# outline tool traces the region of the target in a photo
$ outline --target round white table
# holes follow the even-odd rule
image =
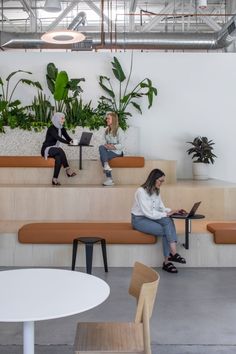
[[[0,297],[0,322],[23,322],[24,326],[23,333],[23,354],[34,354],[34,321],[53,319],[68,316],[83,312],[99,305],[109,296],[110,289],[107,283],[101,279],[85,273],[54,269],[19,269],[15,270],[0,271],[0,282],[1,286]]]

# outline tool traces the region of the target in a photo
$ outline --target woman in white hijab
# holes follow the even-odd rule
[[[62,112],[57,112],[53,115],[52,119],[52,124],[47,131],[45,140],[42,146],[41,153],[44,158],[47,159],[47,157],[53,157],[55,160],[54,175],[53,173],[52,185],[60,185],[58,178],[60,171],[62,165],[65,169],[66,173],[68,177],[73,177],[77,174],[71,170],[68,163],[66,155],[62,148],[60,147],[60,143],[68,144],[72,142],[72,140],[63,126],[65,120],[65,116]]]

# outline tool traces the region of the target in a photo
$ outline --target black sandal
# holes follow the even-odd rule
[[[163,263],[163,265],[162,269],[170,273],[178,273],[178,271],[176,267],[170,262],[166,263],[168,264]]]
[[[173,256],[170,252],[169,259],[169,261],[175,262],[183,264],[186,264],[186,260],[177,253],[174,255]]]

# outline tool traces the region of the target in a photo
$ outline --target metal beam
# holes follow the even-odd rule
[[[30,15],[34,17],[36,17],[35,12],[32,10],[31,5],[27,0],[20,0],[20,1],[25,9],[29,14]]]
[[[214,20],[213,21],[212,17],[203,16],[199,16],[200,19],[211,28],[215,31],[219,31],[222,27]],[[203,15],[205,14],[205,11],[200,8],[198,8],[198,14]],[[194,9],[196,8],[192,7],[193,10],[196,10]]]
[[[100,17],[102,17],[102,15],[100,9],[95,5],[93,1],[89,0],[85,0],[84,2]],[[108,24],[110,23],[111,25],[112,21],[105,15],[103,15],[103,17],[104,21]],[[113,23],[112,26],[113,28]]]
[[[70,11],[72,11],[75,6],[81,1],[79,0],[74,0],[74,1],[70,3],[60,15],[47,27],[46,31],[49,31],[54,29],[61,21],[62,20],[63,20]]]
[[[150,31],[150,30],[161,22],[166,16],[161,16],[161,14],[171,13],[169,12],[173,11],[174,6],[175,4],[175,8],[178,5],[179,1],[176,1],[178,2],[174,4],[174,2],[171,3],[166,6],[160,11],[158,16],[156,16],[148,23],[141,28],[142,33],[143,32],[147,32]]]

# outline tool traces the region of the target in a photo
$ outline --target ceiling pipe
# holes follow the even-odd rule
[[[67,29],[70,30],[78,30],[78,27],[81,25],[85,25],[86,21],[86,13],[82,11],[81,12],[80,11],[72,21],[70,24]]]
[[[156,50],[160,49],[193,50],[208,50],[221,49],[226,47],[232,43],[233,39],[231,36],[236,34],[236,14],[221,30],[213,33],[204,33],[162,32],[136,33],[138,32],[116,33],[113,37],[115,42],[111,42],[110,34],[105,32],[101,42],[101,33],[84,33],[87,39],[83,42],[89,41],[92,49],[129,49]],[[49,45],[40,40],[41,33],[23,33],[1,32],[0,33],[2,48],[13,48],[30,49],[36,48],[45,49],[50,48],[73,49],[72,45]]]

